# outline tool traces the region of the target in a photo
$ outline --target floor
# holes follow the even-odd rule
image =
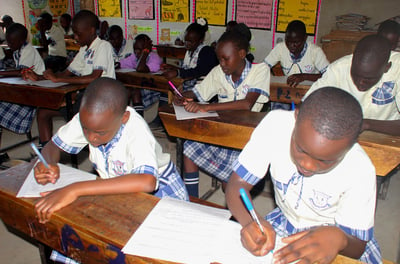
[[[375,233],[382,250],[382,255],[386,259],[400,264],[400,188],[400,171],[391,177],[387,196],[385,200],[378,200],[375,223]],[[37,247],[33,244],[8,231],[2,223],[0,223],[0,256],[2,256],[0,263],[10,263],[17,264],[34,263],[32,264],[40,263],[39,253]],[[269,191],[270,187],[269,182],[267,182],[261,194],[255,197],[254,202],[256,210],[261,214],[265,214],[275,207]],[[21,159],[25,160],[33,157],[33,153],[28,144],[26,144],[11,150],[7,151],[9,155],[12,159]],[[168,138],[163,132],[155,131],[155,135],[163,147],[165,152],[169,152],[173,160],[175,160],[175,143]],[[14,143],[25,139],[26,137],[22,135],[17,135],[4,130],[1,141],[3,148]],[[211,186],[211,178],[206,175],[201,173],[200,178],[200,195],[204,194]],[[207,200],[221,205],[225,205],[224,193],[219,189]],[[79,168],[87,171],[91,170],[91,166],[84,154],[79,157]],[[145,113],[146,120],[149,121],[154,118],[156,106]],[[37,136],[37,128],[35,123],[32,129],[33,136]],[[56,120],[56,128],[64,123],[62,120]],[[62,160],[68,164],[69,160],[66,155]]]

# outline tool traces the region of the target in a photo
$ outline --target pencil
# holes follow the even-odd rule
[[[246,192],[242,187],[239,191],[243,201],[246,207],[254,221],[256,222],[262,234],[264,234],[264,231],[262,226],[257,216],[253,206]]]

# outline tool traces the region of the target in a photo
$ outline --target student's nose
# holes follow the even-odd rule
[[[318,171],[317,165],[315,161],[312,158],[308,157],[304,157],[300,160],[299,164],[306,174],[308,173],[312,173],[312,174]]]
[[[93,143],[97,142],[97,135],[94,133],[89,132],[88,134],[87,132],[87,140],[93,145],[94,145]]]

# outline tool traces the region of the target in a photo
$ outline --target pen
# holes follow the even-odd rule
[[[31,67],[22,69],[21,74],[22,74],[30,70],[33,70],[34,66],[33,64]]]
[[[36,144],[32,143],[30,144],[32,148],[37,155],[40,160],[44,165],[48,170],[50,168],[48,163],[46,161],[43,156],[39,151],[35,145]]]
[[[264,233],[263,228],[257,216],[253,206],[246,192],[242,187],[239,191],[242,199],[246,207],[254,221],[256,222],[259,227],[263,235]]]
[[[293,100],[291,103],[291,110],[294,111],[295,109],[295,104]]]
[[[168,81],[169,85],[173,88],[174,91],[178,96],[183,97],[183,96],[179,91],[174,85],[171,81]]]

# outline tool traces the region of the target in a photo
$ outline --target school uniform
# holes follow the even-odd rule
[[[90,47],[85,46],[81,47],[79,51],[67,69],[74,74],[78,76],[82,76],[89,75],[95,70],[102,70],[102,77],[106,77],[115,78],[115,72],[113,60],[112,50],[112,46],[108,41],[102,40],[97,36],[96,39],[91,43]]]
[[[352,61],[352,55],[348,55],[341,58],[336,61],[329,66],[325,74],[318,80],[314,83],[304,97],[303,100],[310,94],[317,89],[327,86],[333,86],[345,90],[354,96],[359,102],[363,111],[363,116],[365,119],[386,120],[396,120],[400,119],[400,114],[399,110],[400,104],[400,81],[399,77],[400,73],[399,59],[400,54],[395,54],[391,57],[392,65],[388,72],[384,73],[379,81],[373,87],[366,91],[359,91],[354,84],[350,73]]]
[[[269,70],[265,64],[252,64],[246,60],[246,65],[239,80],[235,83],[232,81],[231,76],[226,75],[222,70],[220,65],[216,66],[206,77],[200,84],[196,85],[193,91],[197,98],[201,102],[206,102],[217,95],[219,103],[228,102],[244,99],[249,92],[254,92],[259,93],[259,97],[251,110],[257,112],[261,110],[264,103],[268,102],[270,77]],[[188,140],[184,144],[184,154],[196,164],[205,171],[223,181],[227,181],[232,173],[231,163],[239,156],[239,151]]]
[[[53,24],[50,29],[45,32],[46,39],[50,42],[48,45],[48,55],[44,61],[47,68],[50,68],[56,71],[61,71],[65,69],[66,65],[67,54],[66,47],[63,30],[59,27]]]
[[[233,165],[233,171],[249,184],[254,185],[266,175],[269,166],[275,193],[275,200],[278,207],[266,216],[278,235],[285,237],[316,226],[330,225],[339,227],[346,233],[367,242],[366,248],[360,260],[369,263],[381,263],[380,249],[374,237],[374,222],[376,195],[376,179],[374,166],[361,146],[357,143],[351,148],[340,163],[328,172],[307,177],[301,175],[292,161],[290,153],[290,142],[295,123],[294,111],[287,111],[277,110],[269,113],[255,129],[249,141]],[[262,155],[258,155],[260,149],[274,151],[264,151]]]
[[[183,90],[187,91],[192,89],[200,78],[207,75],[215,66],[219,64],[219,63],[214,50],[212,47],[200,44],[195,51],[191,52],[187,50],[185,55],[181,69],[178,70],[178,76],[182,78],[186,79],[183,84]]]
[[[158,197],[168,196],[184,200],[188,200],[188,194],[181,178],[174,164],[170,159],[170,155],[162,152],[162,148],[153,136],[144,119],[140,116],[130,107],[126,109],[131,113],[128,122],[122,126],[112,140],[105,145],[95,147],[89,144],[83,133],[79,118],[79,113],[68,123],[59,129],[57,133],[53,136],[52,140],[59,148],[68,153],[73,154],[79,153],[85,146],[89,145],[89,158],[102,179],[107,179],[129,174],[149,174],[154,176],[157,180],[156,189],[153,194]]]
[[[20,134],[29,132],[31,128],[32,122],[36,112],[36,108],[22,105],[5,102],[0,102],[0,126],[8,129],[16,133]],[[19,69],[29,68],[33,65],[33,71],[37,74],[41,75],[45,69],[44,63],[40,55],[36,49],[29,43],[25,42],[21,48],[13,53],[13,57],[15,62],[16,68]]]
[[[145,109],[152,105],[156,102],[160,100],[160,92],[152,91],[151,90],[141,89],[141,94],[142,102],[144,109]],[[160,65],[161,65],[163,61],[161,57],[156,53],[154,52],[150,52],[147,57],[146,62],[146,63],[151,73],[158,72],[160,69]],[[136,69],[139,62],[140,62],[140,58],[135,57],[137,56],[133,52],[130,56],[124,59],[120,60],[120,66],[123,70],[125,68]]]
[[[126,39],[123,39],[121,46],[121,48],[117,51],[113,46],[113,53],[114,63],[119,62],[123,59],[124,59],[128,57],[132,54],[133,54],[133,48],[132,43],[129,43],[127,46],[127,42]]]
[[[285,43],[286,42],[280,42],[275,47],[263,61],[271,68],[279,62],[280,62],[283,71],[286,76],[302,73],[307,74],[316,74],[325,72],[329,64],[329,62],[321,48],[316,45],[312,43],[305,43],[303,49],[298,57],[296,57],[292,54],[290,52]]]

